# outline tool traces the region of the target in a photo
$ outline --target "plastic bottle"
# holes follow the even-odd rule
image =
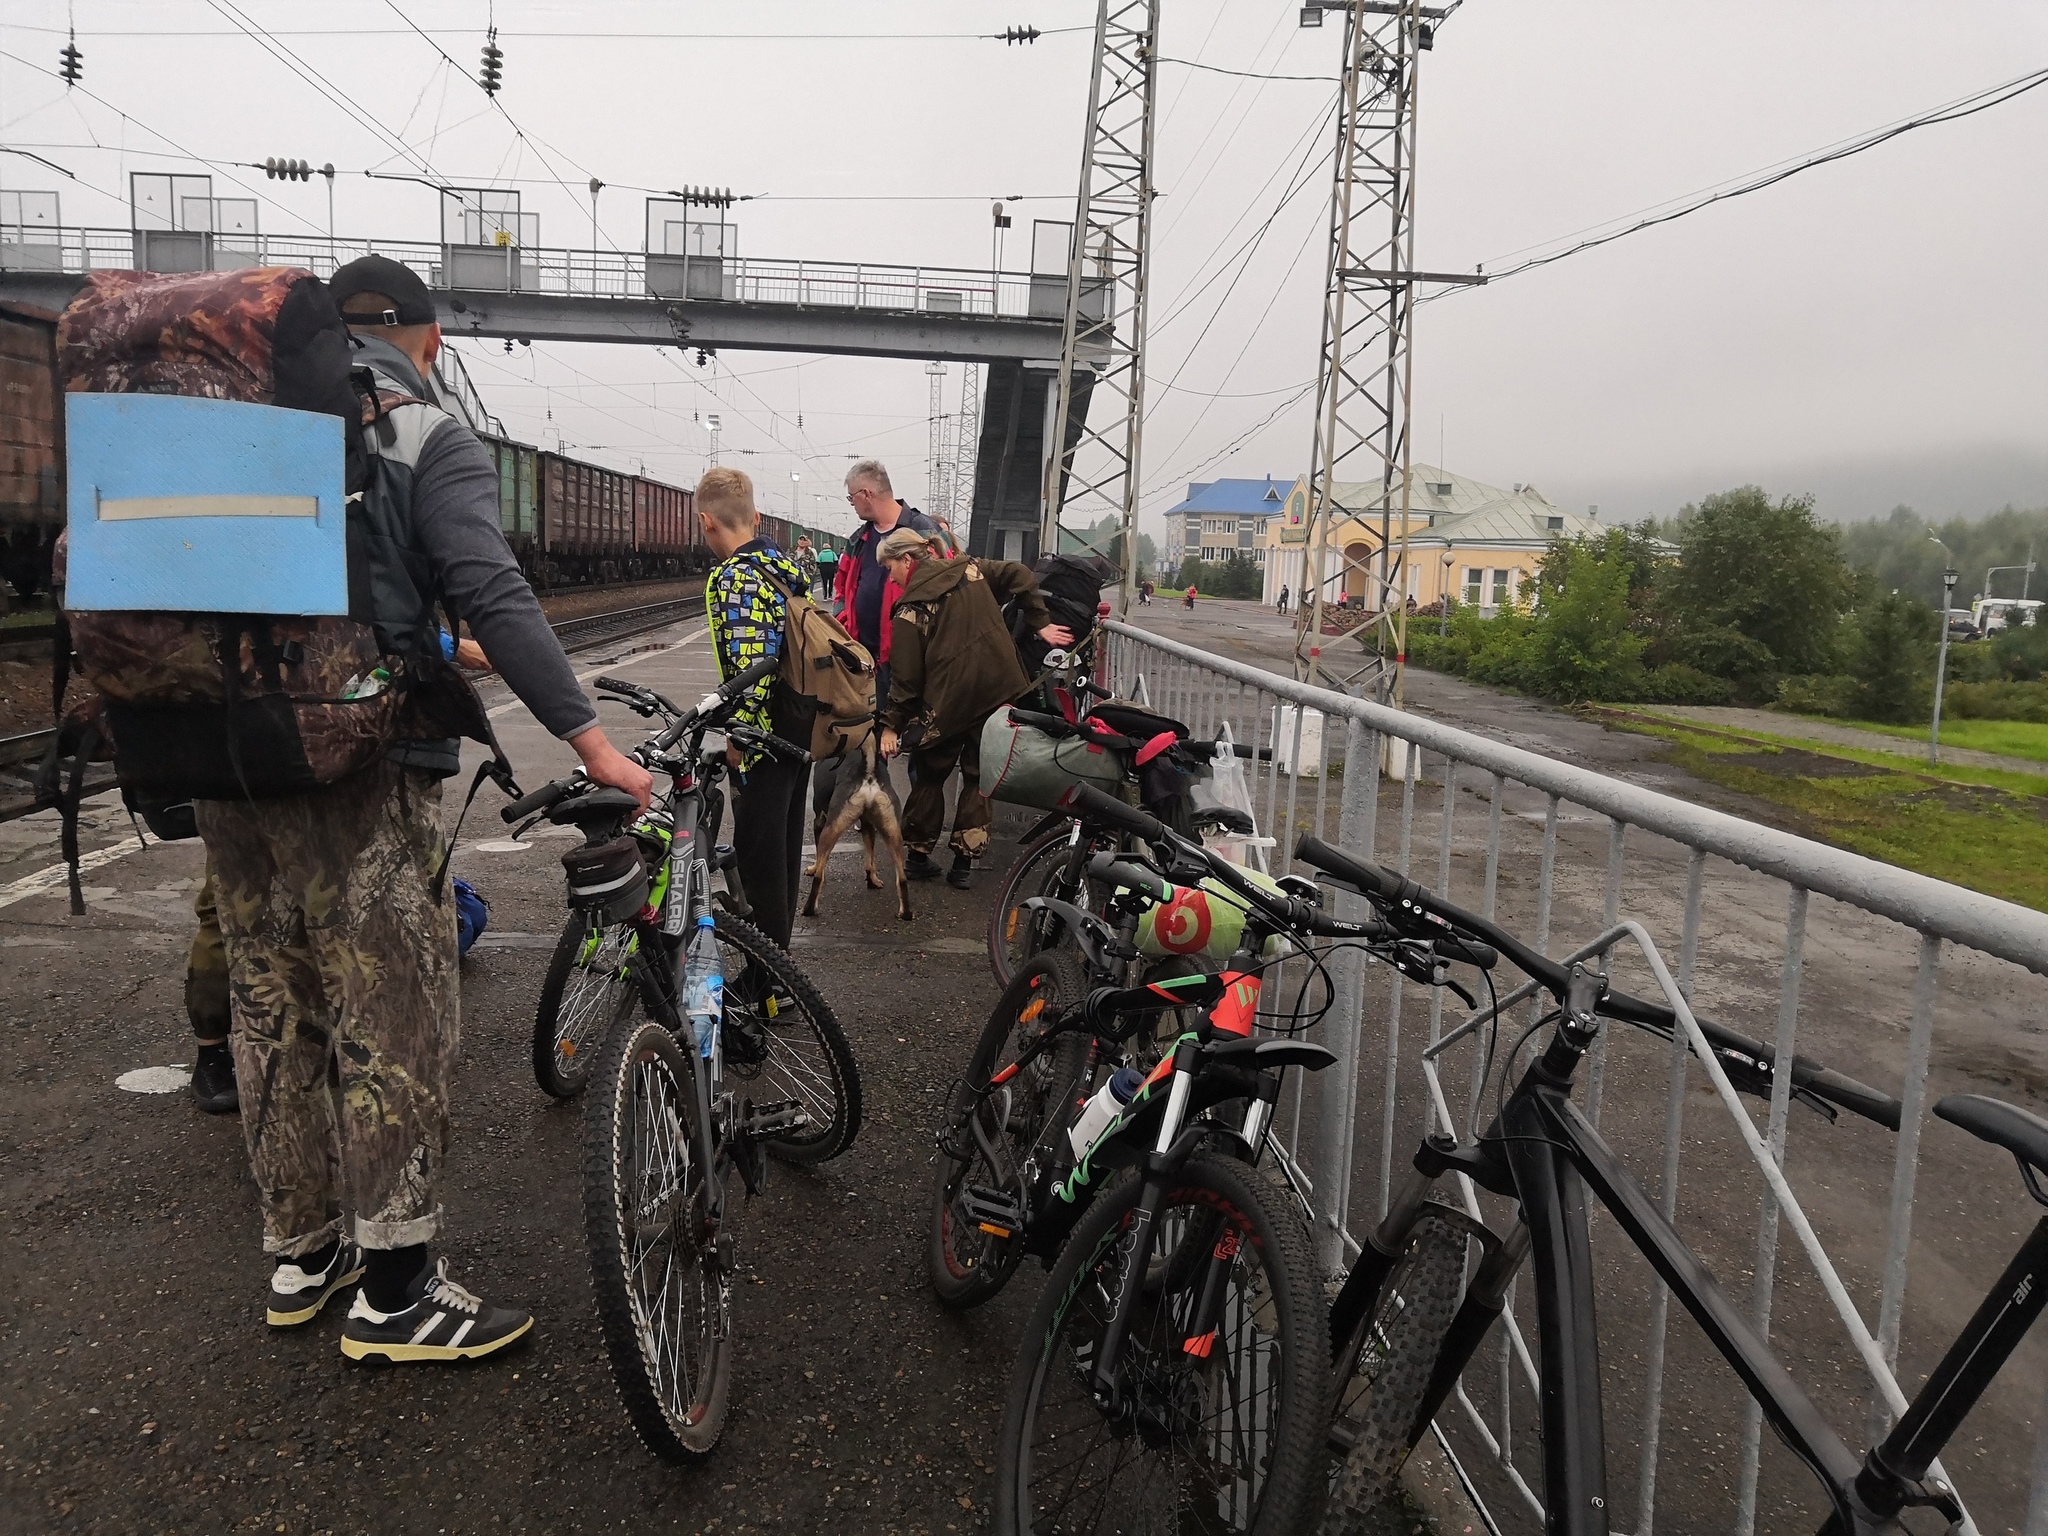
[[[1097,1139],[1119,1113],[1132,1102],[1144,1080],[1144,1074],[1134,1067],[1126,1066],[1117,1070],[1089,1100],[1069,1130],[1070,1144],[1077,1159],[1084,1157]]]
[[[723,973],[712,915],[706,914],[699,917],[686,951],[683,982],[684,1012],[690,1024],[700,1056],[708,1059],[711,1055],[722,1017]]]

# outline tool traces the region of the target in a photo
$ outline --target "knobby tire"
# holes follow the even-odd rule
[[[702,1459],[716,1447],[726,1419],[732,1360],[729,1284],[702,1223],[707,1174],[699,1155],[693,1062],[665,1026],[646,1020],[611,1033],[592,1075],[599,1088],[586,1099],[584,1206],[593,1291],[613,1378],[635,1430],[653,1454],[677,1463]]]

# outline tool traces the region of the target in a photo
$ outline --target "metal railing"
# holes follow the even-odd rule
[[[1585,952],[1623,981],[1665,984],[1790,1060],[1795,1050],[1895,1093],[1904,1108],[1898,1134],[1855,1119],[1794,1135],[1789,1073],[1775,1073],[1768,1109],[1687,1117],[1704,1089],[1736,1104],[1718,1068],[1624,1030],[1604,1033],[1582,1077],[1581,1106],[1617,1148],[1853,1446],[1878,1437],[2010,1257],[2026,1201],[2008,1157],[1954,1130],[1922,1143],[1931,1082],[2028,1099],[2043,1079],[2038,976],[2048,975],[2048,916],[1449,726],[1288,679],[1115,623],[1109,625],[1111,682],[1207,736],[1228,724],[1241,749],[1269,749],[1252,782],[1261,829],[1276,836],[1273,873],[1289,871],[1297,836],[1309,831],[1390,866],[1529,936],[1543,953]],[[1700,1335],[1673,1329],[1669,1293],[1633,1248],[1596,1214],[1612,1527],[1617,1530],[1814,1531],[1827,1508],[1809,1473],[1775,1442],[1763,1444],[1757,1407]],[[1464,1126],[1476,1103],[1479,1034],[1447,1021],[1441,988],[1420,1004],[1397,972],[1341,954],[1330,963],[1334,1006],[1317,1030],[1340,1063],[1292,1092],[1280,1155],[1310,1194],[1323,1261],[1340,1270],[1384,1209],[1391,1182],[1429,1129]],[[1521,1285],[1434,1429],[1490,1530],[1540,1524],[1539,1391],[1526,1286]],[[2048,1340],[2030,1339],[1950,1446],[1951,1466],[1983,1529],[2048,1534]],[[1510,1212],[1466,1186],[1467,1206],[1503,1231]],[[1780,1223],[1789,1224],[1808,1265],[1779,1269]],[[1677,933],[1675,978],[1648,941]],[[1451,1082],[1457,1051],[1473,1056],[1467,1093]]]
[[[273,265],[304,266],[324,278],[351,260],[375,252],[406,263],[434,288],[610,299],[686,299],[949,315],[1061,320],[1065,311],[1065,279],[973,269],[797,259],[675,256],[613,251],[274,235],[240,236],[77,227],[27,230],[0,228],[0,271],[82,274],[98,270],[220,270]]]

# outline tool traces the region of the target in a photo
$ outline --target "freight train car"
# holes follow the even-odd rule
[[[637,578],[683,575],[693,550],[699,544],[693,493],[639,476],[633,480],[634,544],[629,574]]]
[[[49,586],[51,551],[64,520],[63,423],[56,372],[56,315],[24,304],[0,303],[0,575],[26,600]]]
[[[492,435],[480,434],[480,440],[493,461],[499,477],[499,522],[503,534],[530,580],[534,577],[539,546],[539,502],[537,484],[537,448]]]

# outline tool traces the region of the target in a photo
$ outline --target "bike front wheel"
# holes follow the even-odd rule
[[[790,956],[751,923],[723,914],[714,922],[725,977],[724,1070],[757,1105],[794,1101],[807,1117],[805,1125],[763,1143],[772,1154],[790,1163],[813,1164],[838,1156],[853,1144],[862,1123],[862,1089],[857,1063],[840,1024],[818,990]]]
[[[631,1423],[649,1449],[668,1461],[689,1461],[709,1455],[723,1432],[732,1370],[729,1280],[704,1218],[715,1172],[703,1164],[694,1062],[663,1025],[645,1020],[612,1033],[592,1074],[600,1087],[587,1100],[584,1187],[586,1232],[599,1320],[614,1378]]]
[[[556,1099],[574,1098],[586,1088],[594,1061],[610,1028],[631,1013],[638,998],[627,967],[637,936],[629,924],[604,925],[581,913],[571,913],[551,958],[537,1005],[532,1044],[533,1064],[537,1085]]]
[[[999,1443],[994,1529],[1003,1536],[1102,1533],[1248,1532],[1271,1536],[1302,1531],[1317,1499],[1329,1363],[1326,1323],[1307,1228],[1283,1191],[1243,1164],[1198,1155],[1168,1182],[1133,1309],[1109,1411],[1096,1406],[1090,1384],[1096,1358],[1119,1298],[1144,1181],[1133,1176],[1104,1193],[1070,1238],[1025,1332]]]
[[[1405,1246],[1344,1357],[1351,1364],[1337,1384],[1334,1440],[1349,1447],[1336,1469],[1320,1536],[1360,1536],[1383,1528],[1383,1508],[1396,1493],[1400,1473],[1424,1426],[1417,1422],[1446,1335],[1463,1297],[1468,1239],[1478,1226],[1461,1211],[1430,1203],[1418,1214]]]

